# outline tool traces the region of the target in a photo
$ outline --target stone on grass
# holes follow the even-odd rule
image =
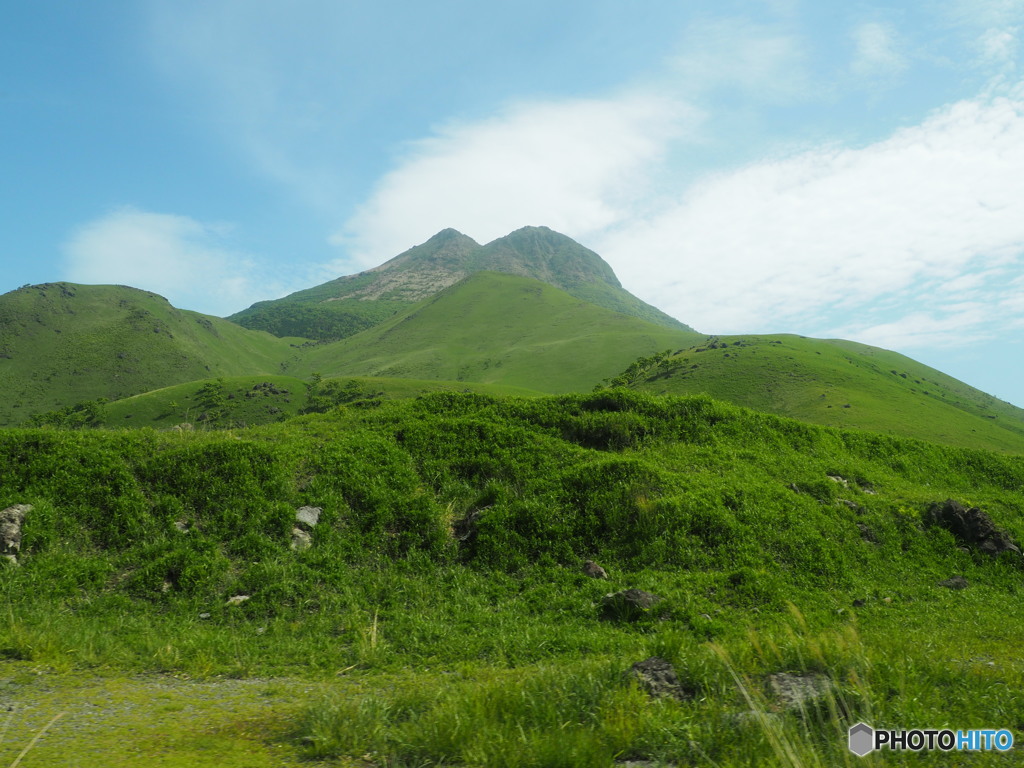
[[[622,620],[631,621],[636,620],[647,614],[656,603],[663,599],[660,597],[639,589],[632,588],[605,595],[600,602],[600,611],[602,618],[614,620]]]
[[[296,511],[296,524],[310,530],[318,524],[320,515],[323,509],[319,507],[303,506]]]
[[[8,561],[14,564],[18,564],[17,557],[20,552],[22,537],[22,526],[26,516],[33,509],[32,505],[24,504],[17,504],[0,511],[0,554]]]
[[[635,680],[642,689],[653,698],[660,698],[664,697],[685,700],[692,697],[692,692],[688,691],[680,682],[674,666],[668,661],[656,656],[634,663],[626,674],[628,679]]]
[[[240,594],[228,598],[226,605],[230,606],[239,605],[249,600],[252,596],[244,594]]]
[[[298,527],[293,527],[291,534],[291,541],[290,546],[291,550],[298,552],[306,551],[312,547],[312,537],[308,532]]]
[[[969,585],[967,579],[961,575],[955,575],[939,582],[938,585],[953,590],[961,590],[966,589]]]
[[[586,560],[583,566],[583,570],[586,575],[592,578],[599,579],[605,579],[609,578],[605,569],[591,560]]]
[[[776,703],[784,709],[805,709],[809,706],[814,706],[826,696],[832,689],[832,682],[826,675],[812,673],[798,674],[784,672],[768,675],[769,692]]]

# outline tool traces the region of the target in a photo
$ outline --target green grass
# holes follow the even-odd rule
[[[893,437],[813,426],[701,398],[661,398],[619,390],[553,398],[500,398],[456,393],[356,404],[268,426],[209,432],[7,430],[0,433],[0,505],[30,503],[19,566],[0,569],[0,651],[14,678],[37,670],[39,686],[12,686],[4,696],[31,716],[8,743],[17,749],[67,702],[100,697],[93,685],[129,690],[129,702],[161,691],[158,675],[188,676],[216,687],[217,680],[265,680],[268,690],[300,692],[292,706],[267,712],[225,683],[224,697],[254,715],[232,720],[213,705],[189,716],[186,693],[174,689],[162,703],[160,737],[133,719],[86,737],[69,730],[58,754],[70,754],[79,738],[98,745],[97,766],[162,755],[166,765],[235,763],[272,764],[273,750],[351,765],[607,765],[624,758],[719,766],[909,764],[917,755],[855,761],[845,750],[845,729],[859,719],[885,727],[1024,727],[1019,691],[1024,671],[1019,657],[1021,560],[1018,555],[984,556],[924,521],[929,503],[950,498],[981,507],[1019,542],[1024,540],[1024,458]],[[651,702],[623,676],[631,664],[654,654],[671,659],[694,699]],[[832,694],[803,712],[786,711],[768,692],[767,676],[779,672],[820,674],[832,682]],[[665,599],[634,624],[600,619],[597,603],[607,591],[643,588]],[[289,549],[295,510],[305,504],[324,509],[309,551]],[[608,568],[610,581],[589,580],[579,566],[588,557]],[[953,573],[965,575],[972,586],[956,593],[937,585]],[[39,764],[53,764],[48,735],[37,747]],[[961,755],[961,765],[983,764],[988,755]]]

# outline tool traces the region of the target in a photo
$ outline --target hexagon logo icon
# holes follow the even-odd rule
[[[861,722],[849,728],[848,735],[848,746],[850,751],[856,755],[862,757],[873,751],[873,729],[867,724]]]

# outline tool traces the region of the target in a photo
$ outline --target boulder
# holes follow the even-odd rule
[[[597,579],[609,579],[605,569],[591,560],[586,560],[583,566],[583,572],[589,577]]]
[[[668,660],[655,656],[639,662],[634,663],[626,675],[628,679],[633,680],[653,698],[660,698],[665,697],[685,700],[691,698],[693,694],[681,684],[673,665]]]
[[[1020,550],[1013,542],[1007,533],[998,529],[988,515],[976,507],[966,508],[957,501],[950,499],[941,503],[933,503],[926,516],[928,523],[947,529],[965,543],[993,556],[1005,551],[1012,551],[1020,554]]]
[[[639,589],[632,588],[605,595],[600,602],[600,614],[606,619],[634,621],[647,614],[654,605],[663,598]]]
[[[295,516],[297,525],[308,530],[315,528],[319,521],[319,518],[322,512],[322,508],[318,507],[304,506],[297,510]]]
[[[22,537],[22,526],[26,516],[33,509],[32,505],[22,504],[17,504],[0,511],[0,556],[17,565],[17,557],[20,552]]]

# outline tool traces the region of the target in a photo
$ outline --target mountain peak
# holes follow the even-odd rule
[[[596,253],[546,226],[527,226],[483,245],[453,228],[445,228],[427,240],[372,269],[299,292],[276,301],[260,303],[229,318],[249,328],[263,330],[282,336],[303,336],[324,340],[342,338],[369,327],[402,308],[423,300],[477,272],[488,271],[517,275],[541,281],[592,303],[670,328],[687,329],[683,324],[624,291],[612,268]]]

